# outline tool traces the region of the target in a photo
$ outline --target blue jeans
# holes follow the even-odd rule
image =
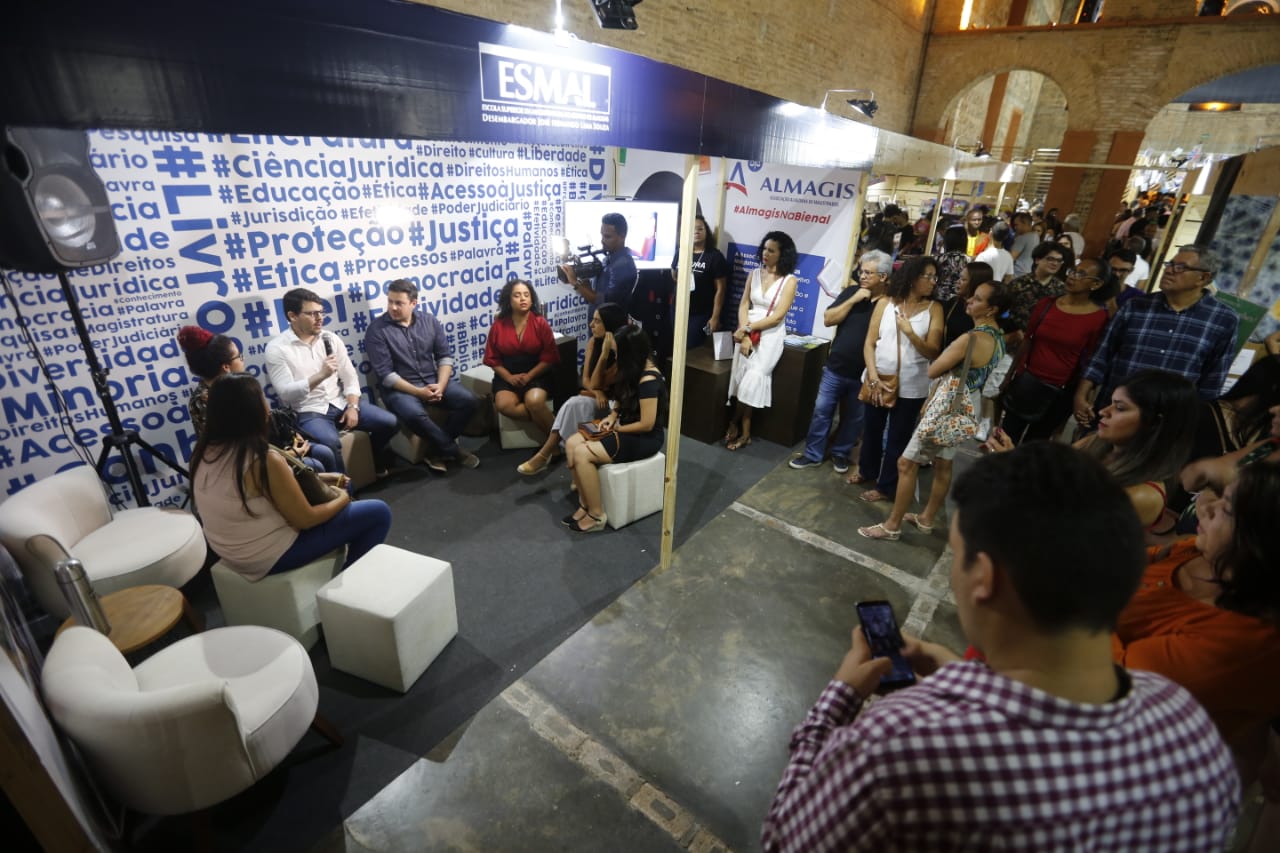
[[[319,473],[335,471],[335,460],[333,452],[326,446],[313,442],[306,457],[300,460]]]
[[[333,455],[335,466],[329,470],[339,473],[346,473],[342,457],[338,427],[338,422],[344,410],[331,404],[326,413],[303,412],[299,414],[299,430],[313,442],[327,448]],[[370,433],[373,455],[376,462],[397,429],[397,422],[394,415],[362,399],[356,428]]]
[[[878,491],[892,499],[895,493],[898,479],[897,462],[910,440],[926,398],[904,398],[900,397],[893,408],[888,409],[868,404],[864,406],[865,425],[863,439],[859,456],[859,472],[862,476],[876,479]]]
[[[344,568],[352,564],[371,549],[385,540],[391,523],[391,514],[388,505],[380,500],[362,500],[352,502],[330,520],[318,526],[301,531],[295,541],[270,569],[269,574],[277,574],[298,568],[343,545],[347,545],[347,556]]]
[[[451,380],[446,387],[441,401],[429,405],[441,407],[449,413],[443,428],[428,415],[426,402],[408,393],[384,388],[382,394],[384,403],[413,433],[424,438],[438,451],[448,458],[455,458],[460,454],[456,440],[464,430],[479,405],[479,399],[471,392],[456,381]]]
[[[836,410],[842,400],[845,404],[844,416],[841,420],[831,444],[831,457],[848,461],[852,449],[858,438],[863,424],[863,405],[857,398],[861,385],[860,378],[849,378],[836,374],[824,366],[816,399],[814,411],[805,444],[804,458],[817,462],[823,461],[827,442]]]

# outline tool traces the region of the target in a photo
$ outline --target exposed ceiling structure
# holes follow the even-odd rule
[[[1191,89],[1174,99],[1175,103],[1224,102],[1231,103],[1280,103],[1280,65],[1272,64],[1229,75]]]

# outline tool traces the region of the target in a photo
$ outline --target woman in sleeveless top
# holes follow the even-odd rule
[[[343,545],[347,546],[347,566],[385,539],[390,525],[390,509],[381,500],[353,501],[344,489],[332,489],[332,499],[316,506],[309,503],[282,453],[267,443],[269,405],[257,380],[251,375],[231,372],[210,383],[205,431],[194,450],[191,468],[194,500],[205,534],[215,553],[249,581],[297,568]],[[344,475],[322,474],[333,485]]]
[[[931,298],[937,278],[937,264],[931,256],[911,258],[892,274],[885,299],[879,302],[873,312],[864,349],[866,367],[863,378],[869,398],[864,409],[864,429],[857,471],[846,478],[849,484],[872,483],[875,487],[864,492],[859,499],[868,502],[888,500],[896,493],[898,474],[897,462],[912,433],[928,392],[927,364],[941,353],[944,330],[942,306]],[[887,377],[893,377],[899,394],[891,408],[882,405]]]
[[[552,459],[561,455],[564,440],[575,432],[579,423],[595,419],[607,413],[609,408],[606,390],[611,380],[614,366],[613,333],[628,321],[627,311],[616,303],[602,303],[594,309],[589,325],[590,336],[587,345],[581,373],[581,387],[579,394],[566,400],[556,413],[548,438],[531,458],[517,467],[519,474],[531,476],[546,470]]]
[[[755,408],[768,408],[771,404],[772,373],[782,354],[785,337],[785,319],[795,297],[797,281],[793,274],[798,256],[794,240],[783,231],[770,231],[762,241],[757,252],[758,268],[749,276],[739,307],[738,327],[733,336],[738,345],[734,355],[727,405],[738,400],[724,439],[730,451],[750,445],[752,415]],[[758,343],[752,343],[752,332],[760,332]]]
[[[579,499],[579,508],[561,521],[573,532],[591,533],[603,530],[607,521],[602,504],[598,466],[646,458],[660,451],[665,437],[666,400],[665,385],[661,373],[651,359],[652,347],[647,335],[637,326],[627,324],[614,333],[613,340],[616,353],[616,377],[608,392],[614,403],[614,409],[600,421],[600,426],[606,433],[596,440],[587,440],[578,432],[566,440],[566,453]]]
[[[882,523],[857,529],[865,538],[893,540],[900,538],[903,521],[910,523],[923,533],[932,533],[937,515],[943,507],[950,484],[955,447],[939,447],[924,439],[917,428],[897,463],[899,474],[893,507],[888,518]],[[988,376],[1005,352],[1004,338],[996,320],[1010,306],[1010,295],[1003,288],[992,283],[979,284],[965,304],[965,312],[974,320],[974,328],[953,341],[928,367],[928,378],[936,380],[963,364],[969,345],[974,342],[968,373],[964,378],[964,392],[971,395],[975,413],[980,409],[980,392]],[[918,514],[906,512],[913,501],[920,464],[934,462],[934,475],[929,497],[924,510]]]
[[[1165,511],[1164,481],[1175,475],[1186,461],[1193,437],[1199,399],[1195,386],[1183,377],[1157,370],[1142,370],[1128,377],[1114,392],[1110,404],[1101,411],[1097,432],[1076,442],[1074,446],[1100,460],[1128,494],[1144,527],[1150,531]],[[987,449],[997,451],[1012,449],[1013,443],[1004,431],[996,429],[986,443]]]

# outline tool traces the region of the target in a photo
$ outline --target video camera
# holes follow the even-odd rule
[[[568,278],[561,264],[569,264],[572,268],[577,281],[584,281],[600,275],[604,267],[604,259],[607,254],[603,248],[593,249],[590,245],[580,246],[576,254],[570,251],[567,238],[553,238],[553,251],[557,256],[557,274],[560,282],[568,284]]]

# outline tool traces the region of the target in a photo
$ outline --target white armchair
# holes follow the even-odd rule
[[[55,563],[69,554],[80,560],[91,583],[99,596],[132,586],[155,584],[180,587],[197,574],[205,561],[207,548],[200,525],[191,513],[167,511],[151,507],[122,510],[113,515],[95,471],[84,465],[55,474],[32,484],[0,504],[0,540],[18,563],[30,590],[47,613],[60,619],[70,614],[53,573]]]
[[[273,629],[251,626],[214,629],[179,641],[133,669],[105,636],[89,628],[73,626],[59,634],[46,659],[42,674],[43,689],[52,717],[78,746],[106,792],[127,807],[149,814],[167,815],[198,811],[242,792],[277,766],[303,737],[316,714],[318,691],[311,662],[305,650],[293,638]]]

